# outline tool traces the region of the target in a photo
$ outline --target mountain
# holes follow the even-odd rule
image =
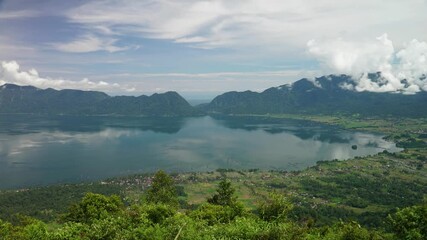
[[[360,114],[366,116],[378,115],[389,116],[427,117],[427,92],[421,92],[411,95],[396,93],[358,92],[350,89],[354,88],[355,84],[352,78],[346,75],[329,75],[312,80],[302,79],[290,84],[270,88],[260,93],[251,91],[237,92],[233,91],[222,94],[213,99],[210,103],[201,105],[196,110],[189,103],[176,92],[168,92],[161,94],[154,94],[150,96],[110,96],[102,92],[92,91],[41,89],[30,86],[21,86],[10,84],[0,85],[0,113],[62,114],[79,115],[118,115],[141,116],[187,116],[199,114],[203,111],[209,113],[238,114],[266,114],[295,113],[318,114]],[[371,80],[379,84],[383,82],[381,73],[375,73],[368,76]]]
[[[168,92],[161,94],[154,94],[150,96],[143,95],[138,97],[128,96],[118,96],[112,97],[102,92],[92,91],[70,90],[55,90],[50,88],[45,90],[30,86],[20,86],[12,84],[6,84],[0,87],[0,113],[21,113],[44,114],[99,115],[107,115],[158,116],[184,116],[197,114],[197,111],[183,98],[177,92]]]
[[[155,94],[148,96],[143,95],[138,97],[126,96],[119,96],[106,99],[95,104],[93,111],[98,114],[107,114],[130,115],[140,115],[141,113],[144,115],[167,116],[193,115],[197,111],[183,98],[177,92],[167,92],[162,94]]]
[[[317,78],[313,81],[306,79],[302,79],[290,84],[270,88],[260,93],[251,91],[239,92],[228,92],[218,96],[208,104],[200,107],[206,111],[212,113],[237,114],[265,114],[270,113],[274,114],[287,113],[330,114],[335,114],[339,113],[348,114],[359,114],[367,116],[373,115],[408,116],[427,116],[427,92],[421,92],[411,95],[407,95],[399,93],[395,93],[359,92],[349,89],[355,85],[351,77],[346,75],[330,75]],[[381,73],[374,73],[367,76],[373,81],[381,82]]]

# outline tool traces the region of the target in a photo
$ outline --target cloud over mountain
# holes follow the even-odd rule
[[[427,43],[415,39],[406,44],[400,49],[396,49],[392,41],[388,38],[387,34],[385,34],[371,41],[352,41],[341,39],[322,41],[310,40],[307,44],[308,52],[318,60],[322,64],[325,71],[340,74],[342,73],[352,75],[356,82],[355,90],[360,91],[387,92],[401,92],[409,94],[418,92],[423,90],[427,92],[427,79],[425,78],[427,73]],[[376,72],[381,72],[381,77],[377,79],[369,79],[367,74]]]
[[[425,29],[427,21],[427,0],[390,0],[385,4],[383,0],[358,0],[355,8],[355,1],[313,0],[160,0],[87,0],[83,1],[21,0],[0,0],[0,62],[12,59],[22,64],[29,65],[54,78],[77,79],[88,77],[94,82],[117,82],[124,86],[130,85],[143,94],[166,90],[186,92],[193,98],[207,98],[225,91],[250,89],[260,91],[271,86],[287,83],[309,75],[294,74],[281,79],[278,75],[284,72],[315,72],[318,77],[321,70],[316,59],[320,60],[327,69],[344,69],[339,73],[354,72],[364,73],[381,70],[384,76],[376,82],[359,76],[358,90],[417,92],[423,90],[425,83],[416,76],[421,76],[425,66],[422,61],[414,62],[414,59],[421,59],[427,36]],[[307,41],[315,39],[311,47],[312,55],[307,54]],[[198,78],[199,74],[212,76],[209,80]],[[388,33],[387,37],[374,39],[384,33]],[[121,89],[112,94],[126,94]],[[175,72],[186,76],[175,77]],[[356,56],[369,56],[366,60]],[[395,67],[398,60],[400,68]],[[328,43],[332,39],[339,39]]]
[[[52,79],[39,76],[39,74],[36,69],[31,69],[27,71],[21,71],[19,64],[15,61],[2,61],[0,68],[0,86],[6,83],[10,83],[20,85],[29,85],[34,86],[40,88],[69,89],[96,90],[105,91],[109,92],[110,91],[124,89],[119,84],[115,83],[111,84],[103,81],[95,82],[90,81],[86,78],[80,81],[74,81],[59,79]]]

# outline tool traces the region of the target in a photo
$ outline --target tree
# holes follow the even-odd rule
[[[218,192],[211,197],[207,199],[208,203],[224,206],[232,206],[236,205],[238,199],[234,196],[235,190],[231,185],[230,181],[224,178],[219,184],[217,190],[215,190]]]
[[[13,225],[7,222],[5,222],[0,219],[0,239],[10,239],[9,236],[11,236],[13,232]]]
[[[154,175],[152,182],[152,186],[147,190],[146,197],[147,202],[157,204],[164,204],[168,205],[172,207],[178,207],[179,205],[176,188],[173,179],[167,174],[164,171],[160,170]]]
[[[74,222],[91,223],[95,220],[102,219],[115,214],[120,213],[123,209],[123,203],[119,197],[115,195],[109,197],[104,195],[91,193],[87,193],[83,199],[78,203],[71,206],[68,213],[64,216],[64,220]]]
[[[244,208],[242,203],[238,202],[235,195],[235,190],[232,186],[230,181],[224,178],[225,179],[221,180],[217,189],[217,193],[211,197],[207,199],[208,205],[203,205],[198,209],[199,213],[201,209],[202,212],[206,211],[206,213],[201,213],[201,218],[206,219],[214,219],[219,222],[228,222],[234,220],[237,216],[241,216],[244,212]],[[215,214],[209,214],[213,212]]]
[[[399,210],[393,215],[389,215],[388,219],[391,226],[392,231],[401,239],[415,240],[422,239],[427,239],[427,201],[423,205],[419,206],[415,206],[409,207]]]
[[[375,231],[370,231],[367,229],[360,226],[357,222],[352,221],[350,222],[339,222],[332,226],[329,226],[318,229],[316,229],[309,234],[305,239],[310,240],[316,240],[320,239],[329,240],[369,240],[390,239],[394,239],[390,236],[383,236],[379,233]]]
[[[266,221],[286,220],[288,213],[292,210],[293,206],[291,202],[284,196],[280,194],[276,193],[272,193],[269,198],[258,207],[258,210],[260,218]]]

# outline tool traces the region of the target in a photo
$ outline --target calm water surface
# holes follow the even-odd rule
[[[372,154],[385,150],[392,151],[400,150],[394,144],[383,140],[382,135],[358,132],[351,132],[332,127],[304,121],[270,119],[262,118],[225,117],[219,118],[206,117],[190,118],[141,118],[119,117],[71,117],[67,116],[51,117],[8,115],[0,115],[0,189],[92,180],[140,172],[151,172],[161,169],[172,171],[206,171],[221,168],[248,169],[254,168],[292,170],[303,169],[314,164],[320,160],[343,159]],[[357,151],[352,149],[351,145],[358,145]]]

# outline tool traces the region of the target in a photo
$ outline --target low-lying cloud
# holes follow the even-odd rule
[[[407,43],[400,49],[395,49],[392,41],[385,34],[372,41],[357,42],[340,39],[329,41],[320,41],[312,40],[307,43],[308,52],[318,60],[328,72],[339,74],[348,74],[352,76],[355,82],[355,86],[346,85],[345,88],[351,88],[358,91],[389,92],[400,92],[410,94],[422,91],[427,91],[427,43],[415,39]],[[375,81],[368,78],[368,73],[374,73],[381,72],[381,78]]]
[[[7,83],[9,83],[23,86],[28,85],[34,86],[39,88],[70,89],[94,90],[105,91],[107,92],[121,90],[130,91],[133,89],[127,89],[123,87],[116,83],[111,84],[104,81],[95,82],[91,81],[86,78],[80,81],[74,81],[59,79],[52,79],[48,78],[40,77],[36,69],[31,69],[27,71],[21,71],[19,64],[15,61],[2,61],[0,68],[0,85]]]

